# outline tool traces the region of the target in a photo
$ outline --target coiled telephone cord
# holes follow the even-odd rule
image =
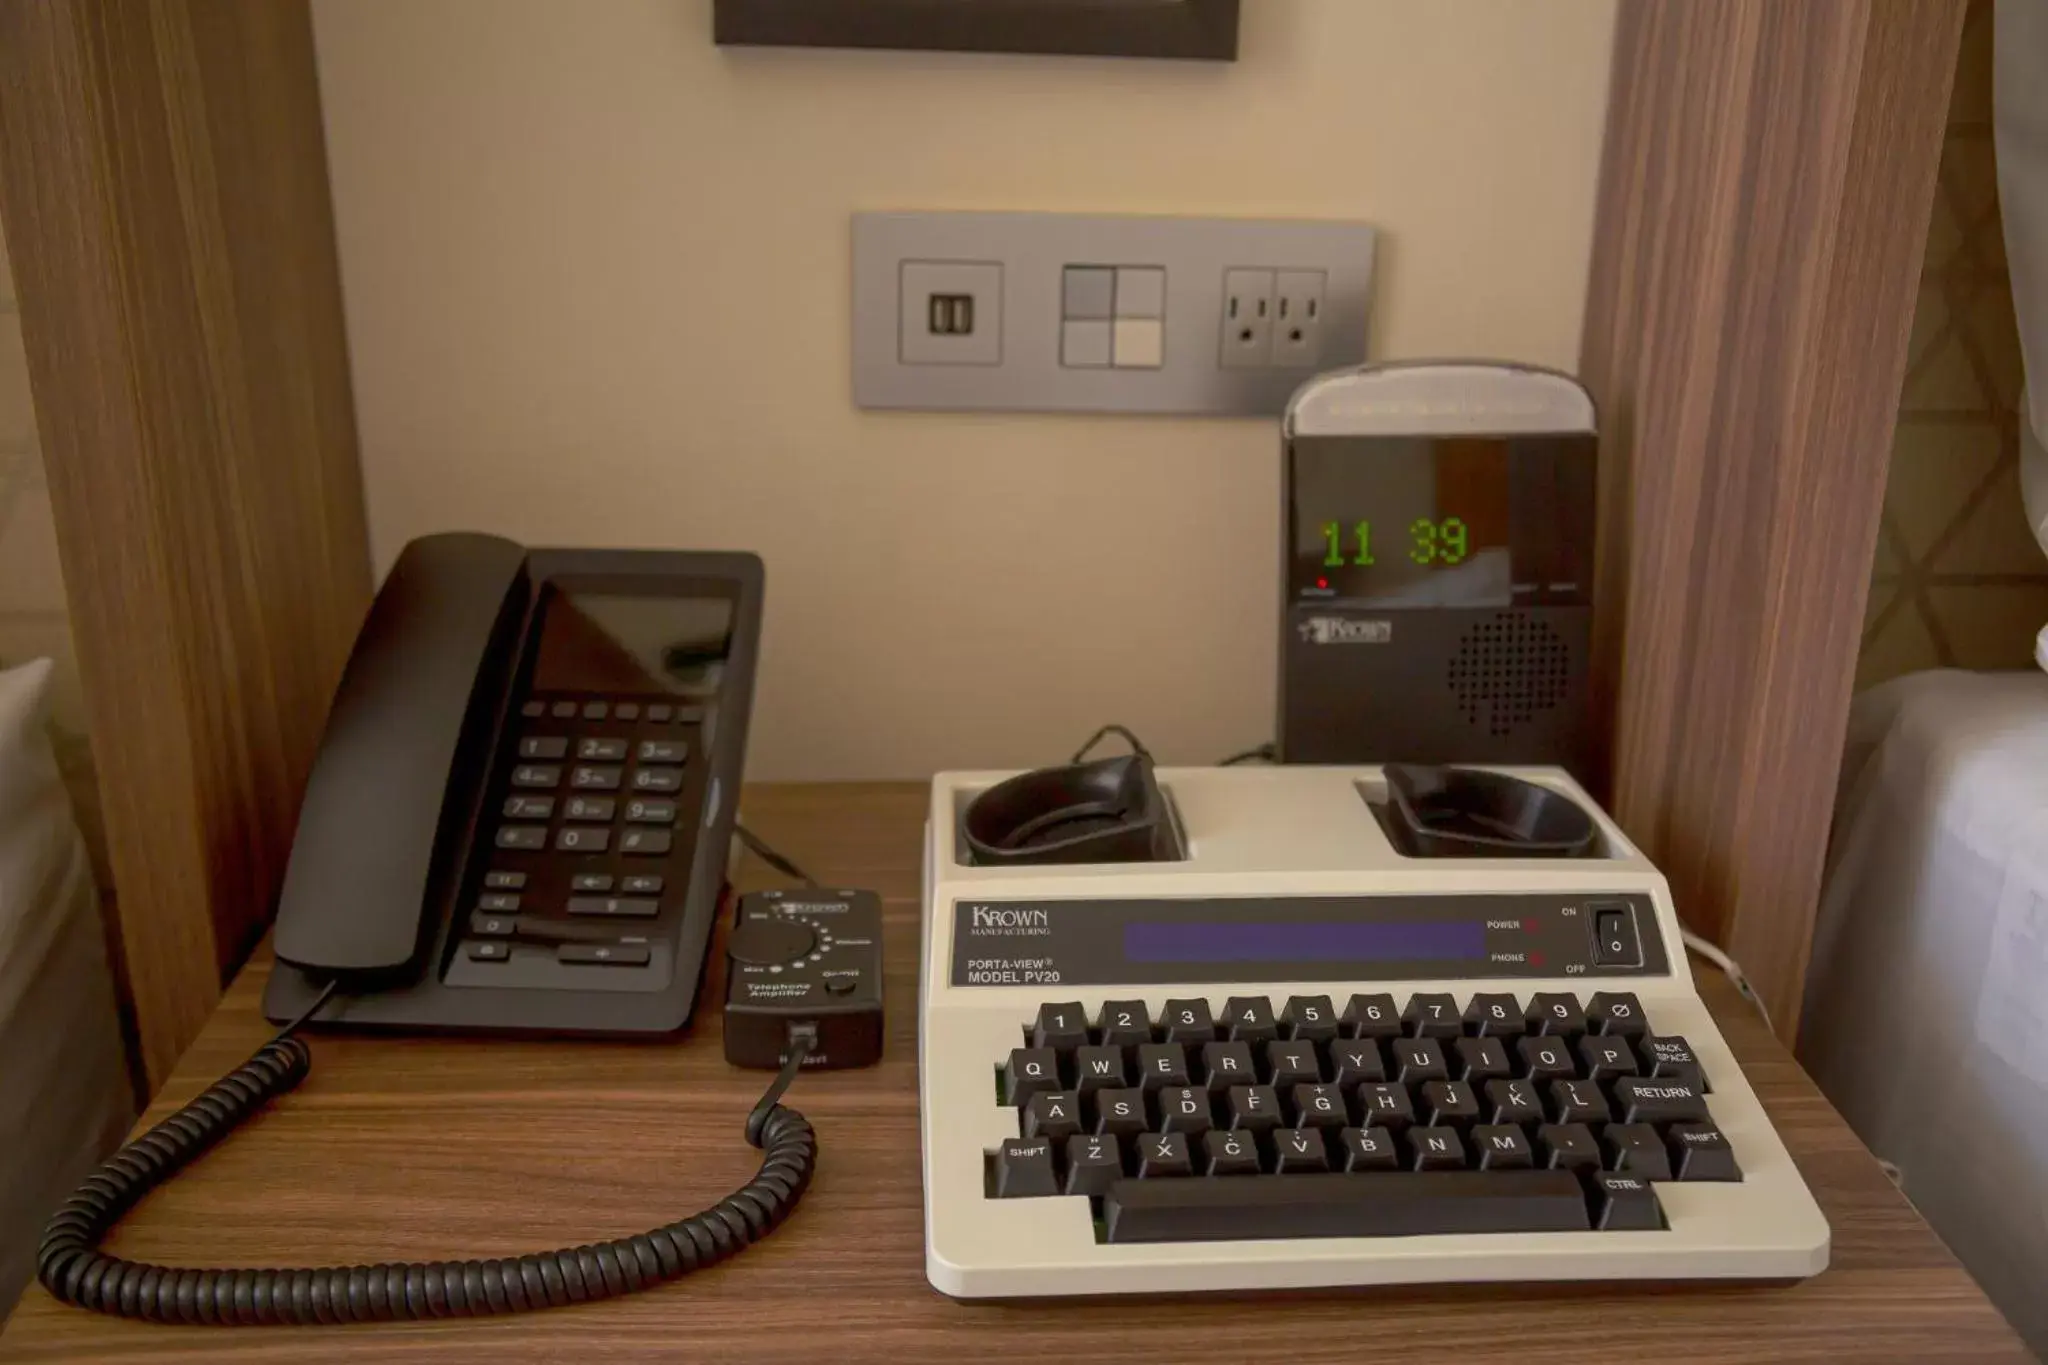
[[[792,1039],[791,1056],[747,1119],[746,1138],[765,1154],[758,1172],[740,1189],[707,1210],[640,1235],[519,1258],[298,1268],[194,1269],[127,1261],[96,1249],[114,1226],[145,1196],[247,1121],[262,1105],[297,1086],[310,1071],[310,1051],[296,1031],[333,996],[332,983],[309,1009],[239,1067],[106,1161],[55,1214],[45,1228],[37,1256],[40,1283],[57,1299],[95,1311],[158,1322],[225,1325],[328,1324],[493,1315],[609,1298],[653,1287],[729,1258],[765,1236],[792,1212],[812,1179],[817,1152],[814,1130],[801,1114],[778,1103],[816,1039],[806,1033]]]

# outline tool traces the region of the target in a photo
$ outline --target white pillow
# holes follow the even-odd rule
[[[0,1154],[0,1317],[33,1276],[34,1252],[43,1221],[121,1137],[133,1118],[133,1101],[101,919],[88,858],[48,739],[46,718],[49,660],[0,671]]]

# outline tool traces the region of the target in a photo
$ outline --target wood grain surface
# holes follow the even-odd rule
[[[915,1037],[922,787],[902,784],[749,788],[742,809],[748,827],[829,883],[874,887],[885,896],[888,1014],[886,1061],[870,1071],[804,1075],[789,1097],[820,1132],[820,1169],[806,1200],[775,1235],[726,1265],[637,1297],[513,1318],[327,1329],[161,1327],[107,1319],[57,1305],[33,1287],[0,1338],[0,1360],[369,1361],[881,1361],[955,1364],[972,1355],[1061,1362],[1434,1360],[1470,1362],[2027,1360],[2015,1337],[1781,1047],[1717,975],[1702,981],[1725,1033],[1831,1221],[1833,1268],[1798,1286],[1631,1287],[1574,1285],[1372,1290],[1288,1296],[965,1305],[942,1298],[924,1280]],[[507,1255],[639,1231],[716,1201],[754,1168],[739,1128],[765,1077],[723,1064],[716,1006],[700,1008],[696,1032],[677,1044],[580,1044],[318,1036],[309,1081],[130,1215],[112,1243],[121,1254],[196,1266]],[[242,973],[144,1121],[154,1121],[244,1059],[270,1032],[258,1010],[267,961],[261,953]],[[750,859],[741,884],[772,885]],[[723,989],[715,967],[704,999]]]
[[[310,25],[305,0],[218,4],[210,0],[12,0],[0,5],[0,192],[118,894],[120,964],[146,1079],[154,1087],[208,1018],[226,977],[260,935],[279,884],[297,805],[342,664],[369,598],[369,560]]]
[[[1787,1038],[1795,1033],[1921,259],[1964,10],[1963,0],[1622,0],[1580,367],[1601,408],[1603,489],[1594,689],[1601,714],[1614,720],[1609,809],[1667,873],[1681,914],[1743,962]]]

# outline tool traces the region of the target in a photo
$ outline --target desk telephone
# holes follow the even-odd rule
[[[510,1259],[294,1269],[191,1270],[135,1263],[100,1253],[98,1244],[139,1200],[308,1074],[312,1055],[299,1030],[311,1022],[361,1029],[615,1036],[671,1035],[689,1021],[725,887],[762,615],[763,567],[753,554],[535,549],[483,534],[442,534],[408,544],[372,604],[335,695],[325,740],[310,775],[280,897],[265,1012],[284,1029],[236,1071],[110,1158],[50,1220],[38,1253],[39,1279],[57,1299],[99,1311],[172,1323],[301,1324],[496,1314],[605,1298],[657,1285],[737,1253],[779,1225],[809,1186],[817,1147],[811,1124],[778,1101],[801,1067],[866,1065],[880,1053],[880,905],[871,892],[768,892],[743,898],[729,955],[727,1060],[780,1070],[745,1124],[764,1161],[753,1180],[709,1210],[637,1236]]]

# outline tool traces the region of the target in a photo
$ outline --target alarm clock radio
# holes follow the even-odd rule
[[[1296,391],[1284,417],[1282,592],[1276,756],[1281,762],[1323,764],[1406,762],[1559,765],[1584,776],[1591,734],[1587,690],[1596,499],[1596,428],[1593,402],[1568,375],[1531,367],[1488,363],[1428,362],[1376,365],[1320,376]]]

